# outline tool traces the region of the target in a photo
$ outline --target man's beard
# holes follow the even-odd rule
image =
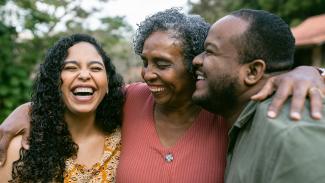
[[[208,93],[204,96],[195,97],[195,96],[192,98],[194,102],[210,112],[221,115],[224,115],[232,111],[228,111],[231,110],[236,106],[238,99],[238,93],[237,95],[239,85],[238,81],[238,77],[234,77],[229,75],[222,75],[224,76],[219,76],[220,78],[214,82],[209,83]]]

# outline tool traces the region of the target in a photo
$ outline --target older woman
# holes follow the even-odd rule
[[[115,174],[120,152],[120,132],[118,128],[120,125],[123,100],[122,85],[122,79],[116,72],[112,63],[98,43],[91,36],[77,34],[60,39],[48,52],[44,62],[41,66],[33,87],[31,103],[31,129],[29,141],[31,147],[27,150],[22,149],[20,143],[21,136],[16,137],[12,142],[9,148],[8,159],[4,167],[0,168],[0,176],[2,181],[25,182],[67,182],[108,182],[115,181]]]

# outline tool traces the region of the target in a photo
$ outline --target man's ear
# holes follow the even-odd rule
[[[249,63],[245,64],[245,68],[246,70],[244,78],[244,83],[247,85],[254,85],[263,78],[264,72],[265,74],[266,65],[264,61],[265,60],[257,59]]]

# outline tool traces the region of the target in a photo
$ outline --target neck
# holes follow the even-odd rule
[[[187,102],[181,106],[175,107],[169,107],[158,105],[156,105],[154,109],[154,113],[155,127],[159,138],[162,145],[166,147],[170,147],[176,143],[187,131],[193,124],[201,108],[191,102]],[[190,101],[192,100],[187,100]]]
[[[228,127],[231,128],[236,121],[239,116],[243,110],[245,106],[247,103],[248,102],[240,104],[239,104],[235,107],[231,108],[232,111],[231,112],[222,114],[222,115],[224,118],[226,122]]]
[[[244,90],[238,93],[242,93],[238,96],[238,100],[234,106],[228,108],[232,110],[225,111],[222,115],[227,123],[229,127],[233,126],[233,125],[236,121],[246,106],[251,100],[251,97],[257,93],[262,89],[270,75],[265,74],[265,76],[263,76],[263,78],[254,85],[250,86],[246,86]]]
[[[188,123],[192,123],[200,110],[202,108],[196,105],[190,100],[184,104],[179,106],[170,106],[156,105],[154,111],[154,115],[156,120],[162,121],[173,124],[177,125],[182,125]]]
[[[96,127],[95,122],[95,113],[89,114],[74,114],[70,112],[66,112],[64,116],[64,118],[68,125],[69,130],[73,140],[76,141],[78,141],[98,132],[99,131]]]

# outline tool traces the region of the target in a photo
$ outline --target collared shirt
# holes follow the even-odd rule
[[[290,108],[290,100],[285,104],[281,112],[277,118],[271,119],[266,116],[268,107],[272,99],[269,99],[260,103],[251,101],[247,105],[229,132],[229,145],[227,155],[227,166],[225,176],[225,183],[321,183],[325,183],[325,120],[314,120],[310,118],[310,108],[308,101],[303,112],[303,119],[298,122],[290,120],[288,116]]]

